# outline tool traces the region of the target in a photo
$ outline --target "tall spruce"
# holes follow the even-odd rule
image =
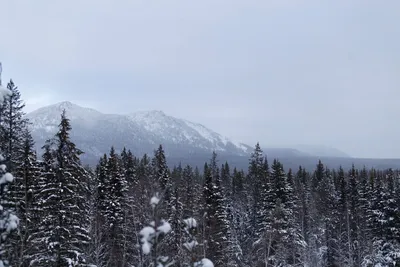
[[[39,266],[55,266],[59,267],[66,266],[80,266],[87,263],[84,252],[89,240],[88,225],[88,212],[86,204],[86,199],[88,187],[89,175],[85,169],[81,165],[79,157],[82,153],[70,139],[71,126],[64,110],[63,111],[58,131],[53,139],[48,141],[45,146],[44,159],[41,179],[43,188],[41,188],[38,198],[40,205],[40,211],[43,222],[41,226],[35,234],[34,243],[38,244],[38,252],[35,259],[30,263]]]
[[[14,193],[16,204],[16,211],[20,221],[20,228],[16,245],[15,243],[16,258],[14,262],[16,266],[27,266],[30,259],[35,252],[31,240],[34,232],[40,222],[40,218],[38,216],[39,209],[37,196],[40,189],[40,171],[34,146],[35,145],[32,137],[29,131],[25,130],[23,134],[24,141],[19,153],[18,164],[15,168],[15,174]]]
[[[0,265],[6,267],[10,266],[10,259],[7,257],[11,254],[9,250],[10,250],[9,235],[17,229],[19,223],[19,219],[15,214],[13,207],[16,203],[10,203],[7,197],[9,190],[9,186],[14,180],[12,174],[6,171],[6,167],[4,159],[3,152],[0,147],[0,167],[1,165],[0,172],[0,236]],[[2,87],[1,80],[1,62],[0,64],[0,108],[2,108],[4,104],[4,99],[10,95],[10,91]],[[0,137],[3,141],[5,135],[1,132]],[[2,118],[0,116],[0,123],[2,122]]]
[[[108,158],[105,153],[100,159],[95,171],[95,184],[92,191],[93,196],[92,197],[91,206],[92,204],[91,213],[90,241],[89,252],[90,260],[95,266],[102,267],[106,266],[107,246],[106,248],[107,234],[106,217],[108,201],[108,194],[107,188],[109,183],[107,173],[107,166]]]
[[[167,165],[165,153],[163,148],[161,144],[156,151],[155,151],[152,164],[153,164],[154,178],[157,186],[155,190],[157,191],[159,190],[163,200],[163,204],[160,208],[160,216],[167,219],[171,217],[172,211],[172,204],[173,194],[172,181],[169,169]]]
[[[6,96],[0,110],[1,114],[0,115],[1,117],[0,128],[2,132],[1,135],[1,147],[3,151],[6,160],[5,162],[10,172],[13,173],[16,166],[18,166],[21,151],[23,146],[24,140],[24,134],[26,130],[28,124],[28,120],[24,117],[25,115],[23,110],[25,106],[21,98],[21,95],[18,88],[11,79],[7,86],[8,89],[11,93]]]
[[[128,189],[127,184],[123,170],[121,166],[121,161],[114,148],[112,147],[109,154],[106,170],[106,174],[108,178],[107,191],[107,198],[106,220],[108,228],[107,229],[107,266],[121,267],[125,266],[126,256],[126,248],[124,232],[125,226],[125,211],[127,208],[127,198],[126,194]]]

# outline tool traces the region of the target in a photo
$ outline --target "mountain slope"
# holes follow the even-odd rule
[[[85,153],[85,159],[96,159],[104,153],[107,153],[113,144],[117,150],[127,147],[136,154],[151,153],[159,144],[163,145],[168,156],[180,156],[210,153],[214,150],[221,154],[241,156],[247,156],[252,148],[244,144],[234,142],[209,129],[202,125],[169,116],[160,111],[146,111],[125,115],[107,114],[88,108],[81,107],[70,102],[62,102],[51,106],[43,107],[26,115],[32,123],[31,130],[38,147],[42,146],[46,140],[54,135],[57,130],[61,112],[65,109],[67,116],[71,121],[72,128],[71,137]]]

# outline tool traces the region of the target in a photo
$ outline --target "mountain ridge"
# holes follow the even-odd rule
[[[112,114],[104,113],[94,109],[80,106],[68,101],[58,103],[42,107],[25,115],[31,122],[32,135],[39,151],[46,139],[50,138],[56,133],[62,111],[64,110],[72,125],[71,137],[84,152],[83,160],[94,162],[105,153],[108,153],[112,145],[118,151],[125,147],[137,155],[150,154],[161,144],[170,158],[192,157],[196,155],[208,155],[215,151],[221,155],[248,158],[254,147],[228,138],[208,128],[202,124],[170,116],[160,110],[139,111],[126,114]],[[297,148],[283,148],[263,147],[264,153],[268,158],[286,158],[313,157],[326,156],[312,154]]]
[[[56,132],[61,112],[65,109],[67,117],[71,120],[72,131],[71,135],[85,152],[97,157],[107,152],[113,144],[117,150],[126,147],[138,154],[151,153],[159,144],[163,144],[167,153],[174,154],[179,154],[186,151],[187,154],[217,151],[217,153],[247,156],[252,148],[245,144],[228,139],[201,124],[188,121],[170,116],[159,110],[141,111],[123,115],[103,113],[94,109],[82,107],[67,101],[40,108],[25,115],[32,123],[31,127],[32,135],[39,146]]]

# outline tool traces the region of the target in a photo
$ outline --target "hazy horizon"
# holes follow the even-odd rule
[[[29,111],[65,100],[106,113],[122,114],[142,110],[161,110],[169,115],[200,123],[223,135],[251,146],[258,141],[265,146],[289,147],[297,144],[322,145],[339,149],[354,157],[373,158],[400,158],[400,127],[397,122],[400,112],[398,101],[400,97],[400,24],[400,2],[392,0],[382,2],[354,0],[324,3],[317,1],[203,1],[199,2],[173,1],[160,3],[121,1],[117,3],[103,0],[57,2],[45,0],[34,1],[0,1],[0,5],[5,12],[0,17],[0,34],[5,41],[0,42],[0,60],[3,64],[3,84],[12,78],[18,86]]]

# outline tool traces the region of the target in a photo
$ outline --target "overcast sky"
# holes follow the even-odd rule
[[[66,100],[110,113],[126,113],[142,110],[162,110],[167,114],[201,123],[224,135],[252,145],[258,141],[265,146],[289,146],[293,144],[321,144],[338,148],[353,156],[370,157],[400,157],[400,0],[375,1],[363,0],[308,1],[304,0],[203,0],[199,1],[71,0],[65,1],[43,0],[0,0],[0,59],[3,63],[3,80],[13,78],[20,89],[29,111],[42,106]]]

